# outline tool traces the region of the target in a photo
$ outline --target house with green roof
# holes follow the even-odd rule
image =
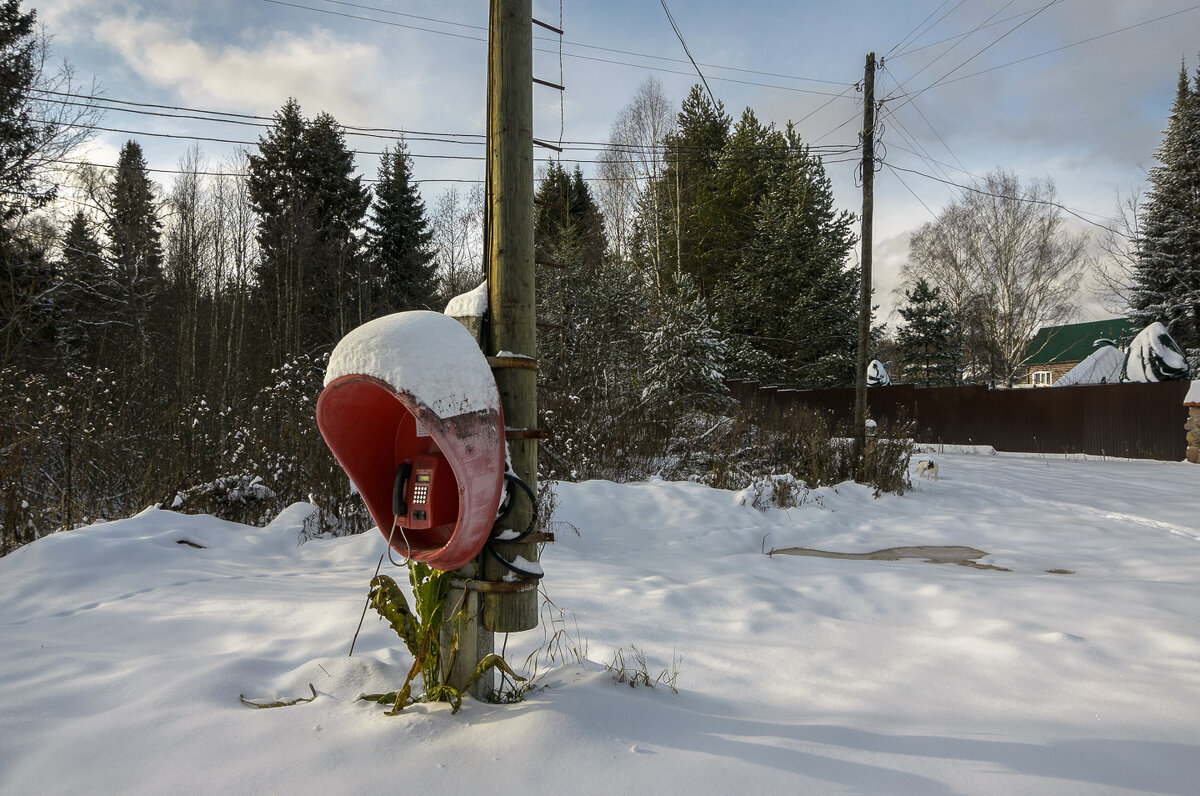
[[[1111,340],[1121,349],[1125,349],[1140,329],[1127,318],[1113,318],[1106,320],[1046,327],[1039,330],[1027,347],[1023,362],[1027,368],[1025,383],[1032,386],[1047,386],[1051,385],[1094,352],[1098,340]]]

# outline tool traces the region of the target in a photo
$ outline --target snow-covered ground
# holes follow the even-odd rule
[[[1200,467],[1189,464],[936,451],[940,481],[914,480],[914,492],[878,498],[854,484],[815,491],[800,508],[762,512],[738,504],[737,495],[687,483],[560,484],[556,543],[544,552],[545,588],[594,662],[607,662],[618,648],[644,650],[653,675],[677,661],[679,693],[619,685],[597,664],[558,667],[519,705],[487,705],[468,700],[457,716],[444,705],[415,705],[393,718],[355,696],[397,688],[410,661],[390,629],[369,614],[353,658],[345,657],[383,541],[379,534],[295,544],[306,506],[295,506],[264,529],[160,510],[43,539],[0,560],[0,788],[3,794],[132,793],[549,793],[1193,794],[1200,784]],[[913,545],[965,545],[985,551],[990,570],[912,560],[872,561],[763,555],[763,549],[797,546],[850,553]],[[270,700],[306,696],[311,681],[317,700],[271,711],[247,708],[237,695]],[[511,636],[506,656],[516,665],[543,639],[541,630]]]

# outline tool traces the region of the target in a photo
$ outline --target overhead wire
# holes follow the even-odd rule
[[[1000,194],[985,190],[976,186],[966,185],[947,180],[919,171],[889,164],[890,168],[919,176],[958,188],[962,190],[996,198],[1055,207],[1065,212],[1083,222],[1111,233],[1125,237],[1121,232],[1106,225],[1087,218],[1083,215],[1084,211],[1078,211],[1055,201]]]
[[[951,53],[961,44],[969,39],[976,32],[980,30],[1017,0],[1008,0],[1004,5],[981,23],[975,27],[973,31],[955,41],[952,45],[941,52],[914,73],[898,84],[897,91]],[[977,54],[982,54],[987,48]]]
[[[119,133],[124,135],[154,137],[203,142],[214,142],[249,147],[257,147],[259,142],[177,133],[168,133],[93,125],[73,124],[73,128]],[[417,159],[471,161],[485,161],[485,155],[455,155],[409,152],[407,156]],[[785,159],[794,156],[795,153],[774,151],[764,148],[760,151],[756,148],[746,150],[755,157],[762,158]],[[577,164],[594,164],[600,162],[596,159],[578,158],[554,158],[562,162]],[[372,156],[383,156],[383,151],[351,149],[350,154]],[[703,162],[687,158],[679,158],[679,163]],[[549,162],[550,158],[533,158],[537,162]],[[830,154],[840,154],[838,151]]]
[[[439,19],[432,17],[422,17],[416,14],[399,11],[340,0],[318,0],[334,5],[381,13],[396,17],[406,17],[439,24],[455,26],[472,30],[487,31],[484,25],[474,25],[447,19]],[[802,80],[806,83],[826,83],[830,85],[845,85],[839,80],[829,80],[812,77],[801,77],[796,74],[787,74],[719,64],[708,64],[702,61],[696,61],[702,66],[730,72],[742,72],[746,74],[761,74],[765,77],[777,77],[789,80]],[[605,47],[600,44],[563,40],[570,47],[579,47],[583,49],[593,49],[603,53],[615,53],[619,55],[633,55],[637,58],[646,58],[661,61],[669,61],[675,64],[690,64],[682,58],[673,58],[669,55],[657,55],[650,53],[639,53],[635,50]],[[534,36],[534,41],[557,42],[556,37]]]
[[[284,0],[262,0],[262,2],[378,24],[415,30],[467,40],[485,42],[484,38],[373,18],[305,5]],[[691,76],[691,72],[671,69],[651,65],[565,52],[564,57],[636,68],[671,74],[686,75]],[[730,77],[712,76],[713,80],[785,91],[826,96],[838,96],[833,92],[745,80]],[[535,47],[533,51],[554,54],[555,51]],[[784,77],[786,79],[809,80],[816,79]],[[832,81],[819,81],[829,82],[835,85],[843,85]]]
[[[920,143],[916,135],[909,131],[902,121],[899,115],[894,113],[885,104],[881,112],[881,118],[894,122],[898,133],[916,149],[921,151],[906,150],[918,156],[928,165],[948,179],[949,175],[943,170],[942,165],[954,168],[948,164],[943,164],[932,156],[930,152]],[[957,170],[976,179],[975,175],[970,175],[965,166],[949,146],[945,139],[929,120],[914,101],[911,105],[950,156],[959,164]]]
[[[915,27],[895,45],[882,56],[883,59],[890,57],[895,50],[902,46],[919,30],[942,8],[951,0],[942,0],[941,4],[931,12]],[[935,22],[930,29],[938,24]],[[916,37],[919,39],[923,33]],[[962,0],[958,3],[961,5]]]
[[[718,105],[717,101],[703,73],[700,69],[690,51],[686,42],[667,5],[666,0],[660,0],[661,5],[673,30],[685,52],[700,78],[707,92],[714,107]]]
[[[235,123],[267,129],[274,125],[275,118],[268,116],[113,98],[90,94],[42,91],[42,93],[59,98],[46,101],[70,105],[93,105],[102,110],[142,115],[220,123]],[[423,141],[456,145],[483,146],[483,134],[410,130],[400,128],[372,127],[338,122],[345,135],[362,135],[390,140]],[[564,148],[576,151],[597,151],[614,150],[647,151],[651,146],[635,144],[618,144],[611,142],[579,140],[559,140]],[[812,147],[816,150],[839,152],[854,148],[849,144],[832,144]],[[697,145],[678,145],[685,151],[703,149]],[[161,109],[143,112],[142,108]],[[179,114],[170,113],[177,110],[187,112]],[[764,147],[764,151],[773,151],[772,147]],[[86,100],[89,102],[77,102],[73,100]],[[235,117],[230,119],[217,117]]]
[[[910,95],[905,95],[906,99],[899,107],[901,107],[927,91],[941,84],[951,75],[986,52],[1013,33],[1062,0],[1051,0],[1043,6],[981,49],[937,80]]]
[[[906,102],[894,107],[886,106],[886,116],[896,123],[898,132],[916,149],[897,148],[915,155],[936,171],[941,172],[942,178],[911,170],[915,174],[933,179],[958,189],[980,192],[977,188],[962,185],[949,178],[942,166],[953,168],[976,180],[981,179],[967,170],[961,160],[953,152],[938,131],[915,103],[916,98],[931,88],[956,82],[1018,64],[1151,24],[1200,9],[1200,3],[1195,5],[1090,37],[966,75],[948,79],[950,75],[1056,2],[1056,0],[1039,8],[976,27],[967,33],[956,36],[938,43],[953,39],[963,40],[978,30],[1020,17],[1027,16],[1024,20],[943,77],[915,93],[906,97]],[[908,104],[912,105],[949,154],[958,163],[956,167],[933,158],[904,126],[896,115],[896,111]],[[1108,226],[1086,218],[1078,212],[1058,203],[1051,203],[1084,222],[1109,232],[1117,232]],[[892,57],[898,57],[922,48],[915,48]],[[896,167],[889,163],[889,168],[900,169]],[[912,193],[911,186],[905,185]]]
[[[487,28],[483,26],[422,16],[368,5],[334,0],[319,0],[317,1],[390,15],[417,19],[430,22],[486,32]],[[821,83],[841,86],[843,82],[794,75],[701,62],[697,62],[699,66],[737,72],[808,82]],[[663,61],[686,64],[692,61],[672,57],[597,45],[563,39],[563,43],[569,46]],[[558,42],[558,37],[533,36],[535,41]],[[562,28],[560,12],[560,29]]]
[[[927,212],[936,220],[937,214],[929,207],[913,189],[893,165],[885,162],[884,164],[893,174],[898,180]]]
[[[891,59],[903,58],[915,53],[958,39],[971,36],[975,33],[1031,14],[1037,8],[1031,8],[1012,15],[977,26],[971,30],[959,33],[931,42],[910,48],[891,55]]]
[[[1137,28],[1200,9],[1200,3],[1187,8],[1097,35],[1045,51],[949,80],[942,81],[941,85],[945,85],[974,77],[1052,54]]]
[[[204,114],[208,117],[229,117],[268,123],[263,126],[275,123],[275,117],[229,111],[207,109],[188,106],[172,105],[108,97],[101,95],[76,92],[64,92],[41,89],[29,89],[32,91],[51,96],[130,106],[138,108],[152,108],[168,111],[181,111],[197,114]],[[348,131],[391,133],[404,136],[409,139],[420,136],[433,136],[451,138],[476,138],[482,140],[485,134],[477,133],[435,132],[383,127],[372,127],[338,122],[339,126]],[[228,121],[214,118],[211,121]],[[107,108],[111,110],[122,110],[118,108]]]

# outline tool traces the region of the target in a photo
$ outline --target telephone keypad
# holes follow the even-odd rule
[[[413,497],[412,498],[413,502],[423,504],[428,502],[428,485],[422,484],[418,485],[414,485]]]

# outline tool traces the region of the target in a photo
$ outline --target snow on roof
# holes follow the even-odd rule
[[[485,281],[476,288],[468,292],[456,296],[449,301],[443,314],[453,317],[483,317],[486,313],[488,306],[487,282]]]
[[[1120,350],[1112,345],[1103,345],[1054,383],[1055,387],[1093,384],[1116,383],[1120,381],[1121,371],[1126,357]]]
[[[371,321],[351,331],[335,346],[324,380],[325,386],[340,377],[355,374],[377,378],[397,391],[405,391],[443,418],[474,411],[499,408],[499,396],[489,364],[469,331],[450,316],[428,311],[412,311],[389,315]]]
[[[1184,399],[1184,405],[1200,405],[1200,380],[1192,380],[1189,390]]]
[[[1130,344],[1122,375],[1122,381],[1135,382],[1155,382],[1184,379],[1188,377],[1188,368],[1186,360],[1177,343],[1172,339],[1164,325],[1159,322],[1154,322],[1141,331]]]

